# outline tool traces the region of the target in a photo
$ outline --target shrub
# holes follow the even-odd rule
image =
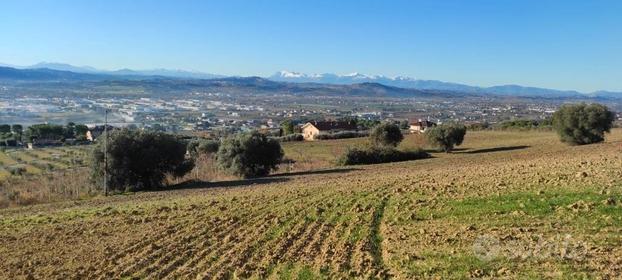
[[[467,129],[472,131],[475,130],[475,131],[484,130],[490,129],[490,124],[487,122],[483,122],[481,123],[472,123],[467,126]]]
[[[299,141],[303,141],[304,139],[303,135],[299,133],[295,133],[287,135],[281,137],[277,137],[273,139],[280,141],[281,142],[290,142]]]
[[[25,167],[21,165],[18,165],[14,166],[9,166],[7,169],[8,172],[12,175],[16,176],[20,176],[26,173],[26,171],[27,171]]]
[[[388,147],[372,147],[367,149],[357,148],[350,149],[337,160],[338,165],[349,165],[370,164],[374,164],[392,162],[406,161],[427,158],[431,156],[424,151],[419,149],[410,151],[402,151]]]
[[[203,142],[202,140],[198,147],[198,152],[202,154],[214,154],[218,151],[220,144],[220,142],[215,140],[204,140]]]
[[[279,142],[264,135],[256,132],[250,133],[242,133],[226,139],[222,142],[217,154],[217,162],[220,168],[230,171],[232,174],[246,178],[265,176],[269,174],[271,170],[276,170],[283,157],[284,153]]]
[[[550,130],[552,122],[550,119],[538,120],[530,120],[520,119],[518,120],[504,121],[498,125],[499,128],[505,130],[531,130],[535,129],[544,130]]]
[[[386,122],[381,124],[380,124],[373,128],[369,136],[371,141],[375,146],[379,146],[396,147],[404,138],[398,125]]]
[[[206,139],[199,139],[195,140],[189,142],[187,148],[189,153],[195,157],[202,154],[205,155],[210,155],[214,154],[219,150],[220,142],[216,140]]]
[[[583,103],[574,105],[564,105],[557,111],[553,114],[553,126],[559,135],[562,142],[574,145],[580,145],[601,142],[604,140],[604,133],[609,132],[612,127],[615,117],[613,112],[609,111],[606,106],[598,104],[593,104],[587,105]]]
[[[194,162],[190,159],[185,159],[186,143],[172,135],[159,132],[122,129],[111,133],[109,137],[107,150],[108,160],[109,188],[113,190],[148,190],[161,188],[165,177],[169,174],[175,177],[181,177],[192,169]],[[93,152],[92,177],[95,181],[101,183],[104,172],[104,141],[101,141]]]
[[[294,129],[295,127],[293,121],[288,119],[289,120],[285,120],[280,124],[281,126],[281,130],[283,135],[287,135],[292,134],[294,133]]]
[[[314,136],[314,139],[319,140],[344,139],[351,138],[353,138],[365,137],[369,136],[369,132],[363,131],[359,132],[355,131],[344,131],[342,132],[326,134],[319,134]]]
[[[464,139],[466,132],[466,128],[464,125],[456,124],[445,124],[430,128],[426,132],[426,137],[429,143],[448,153],[452,151],[455,146],[461,145]]]

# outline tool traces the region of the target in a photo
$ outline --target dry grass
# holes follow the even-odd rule
[[[35,176],[13,177],[0,181],[0,207],[7,207],[57,201],[81,199],[93,196],[100,193],[89,180],[89,171],[85,168],[77,168],[70,170],[65,170],[47,174]]]
[[[165,185],[177,185],[186,182],[190,181],[201,182],[212,182],[216,181],[231,180],[236,178],[231,175],[227,174],[218,168],[216,161],[212,155],[200,155],[195,161],[195,166],[192,171],[187,174],[183,177],[179,178],[174,178],[171,176],[167,176],[166,180]]]

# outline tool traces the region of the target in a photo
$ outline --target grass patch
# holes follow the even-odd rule
[[[592,192],[579,192],[573,193],[563,192],[551,192],[542,194],[538,194],[533,192],[518,192],[505,195],[471,198],[460,201],[455,201],[448,203],[453,209],[449,214],[455,217],[462,217],[466,215],[481,215],[497,213],[502,214],[510,213],[515,210],[521,210],[530,215],[537,216],[546,215],[552,213],[556,207],[564,207],[574,202],[581,200],[587,202],[597,203],[611,196],[612,195],[603,195]]]
[[[310,267],[306,266],[303,266],[298,273],[297,278],[299,280],[307,280],[318,279],[318,278]]]
[[[374,266],[379,267],[379,268],[384,266],[383,262],[382,253],[382,237],[380,233],[380,227],[384,214],[386,206],[388,202],[388,198],[384,198],[374,211],[374,213],[369,236],[370,251],[373,259]]]

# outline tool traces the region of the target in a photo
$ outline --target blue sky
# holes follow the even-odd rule
[[[341,73],[359,72],[368,74],[401,75],[486,86],[502,84],[512,84],[587,91],[601,89],[622,91],[622,1],[518,1],[501,0],[479,1],[323,1],[237,0],[217,1],[147,1],[99,0],[85,1],[43,0],[1,0],[0,5],[0,62],[18,65],[29,65],[42,61],[61,62],[107,69],[131,68],[136,69],[163,68],[183,69],[230,75],[252,75],[267,76],[283,69],[311,73]]]

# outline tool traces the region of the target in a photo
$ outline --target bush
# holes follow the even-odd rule
[[[385,123],[380,124],[373,128],[370,134],[370,139],[373,145],[377,146],[396,147],[404,138],[398,125],[390,123],[385,122]]]
[[[181,177],[190,171],[194,165],[194,161],[185,158],[186,148],[185,142],[171,135],[160,132],[131,130],[125,129],[110,133],[107,150],[108,162],[109,190],[149,190],[161,188],[164,178],[169,174],[175,177]],[[101,141],[93,152],[92,177],[100,186],[104,173],[104,141]]]
[[[276,170],[283,157],[284,153],[279,142],[264,135],[256,132],[244,133],[225,139],[222,143],[217,154],[217,162],[220,168],[230,171],[232,174],[246,178],[265,176],[269,174],[271,170]]]
[[[606,106],[598,104],[593,104],[587,105],[584,103],[573,105],[562,105],[559,110],[554,113],[553,118],[553,126],[559,135],[561,141],[573,145],[579,145],[595,143],[604,141],[604,133],[609,132],[612,127],[615,117],[613,112],[609,111]]]
[[[490,129],[490,124],[487,122],[483,122],[481,123],[472,123],[467,126],[467,129],[473,131],[487,130]]]
[[[220,142],[216,140],[204,139],[199,139],[195,140],[189,142],[187,147],[188,151],[191,155],[195,157],[199,155],[210,155],[214,154],[219,150]]]
[[[328,134],[319,134],[314,136],[314,139],[319,140],[324,140],[341,139],[354,138],[365,137],[369,136],[369,132],[364,131],[360,132],[354,131],[345,131],[341,132]]]
[[[304,139],[303,135],[299,133],[295,133],[287,135],[281,137],[277,137],[273,139],[280,141],[281,142],[288,142],[299,141],[303,141]]]
[[[549,119],[542,120],[518,120],[504,121],[498,125],[499,128],[505,130],[524,130],[541,129],[545,130],[551,128],[552,121]]]
[[[220,141],[210,140],[204,140],[203,142],[202,140],[198,147],[198,152],[202,154],[215,154],[218,150],[220,145]]]
[[[364,149],[358,148],[350,149],[338,159],[337,164],[342,165],[376,164],[381,163],[405,161],[427,158],[431,156],[424,151],[419,149],[410,151],[401,151],[393,148],[385,147],[373,147]]]
[[[426,137],[429,143],[448,153],[452,151],[455,146],[461,145],[464,139],[466,132],[466,128],[464,125],[456,124],[443,124],[435,127],[429,128],[426,132]]]
[[[294,134],[294,129],[295,127],[293,121],[288,119],[289,120],[285,120],[280,124],[281,126],[281,130],[283,134],[284,135]]]
[[[15,166],[9,166],[7,169],[8,172],[12,175],[16,176],[20,176],[26,173],[27,170],[26,169],[23,165],[17,165]]]

